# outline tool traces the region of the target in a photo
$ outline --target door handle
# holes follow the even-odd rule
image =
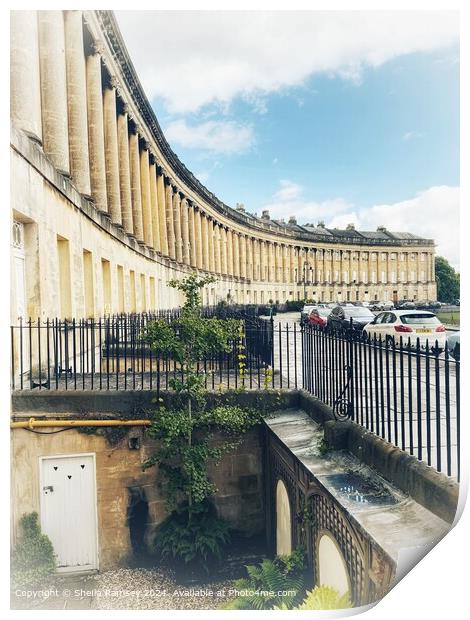
[[[53,490],[53,486],[44,486],[43,489],[43,491],[47,494],[48,491],[52,493],[54,489]]]

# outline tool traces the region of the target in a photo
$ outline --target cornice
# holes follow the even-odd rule
[[[337,237],[325,238],[312,232],[293,230],[286,227],[280,230],[280,225],[245,214],[227,205],[205,187],[183,163],[174,152],[167,141],[143,89],[129,54],[115,17],[112,11],[96,10],[95,15],[102,34],[111,52],[114,61],[118,67],[121,75],[117,79],[118,88],[122,93],[122,86],[125,85],[150,133],[165,160],[156,162],[166,176],[178,178],[202,200],[202,210],[205,204],[231,221],[256,232],[261,240],[267,240],[263,235],[273,235],[279,239],[278,243],[287,243],[299,245],[312,243],[360,246],[397,247],[420,246],[434,246],[434,240],[417,238],[411,239],[372,239],[352,237]],[[190,195],[187,199],[194,202]],[[171,171],[166,170],[166,163]],[[220,223],[225,226],[225,222]]]

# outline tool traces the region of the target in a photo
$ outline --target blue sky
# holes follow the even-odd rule
[[[344,227],[349,221],[366,230],[384,224],[392,230],[407,230],[437,239],[439,252],[458,265],[459,259],[454,226],[458,226],[459,178],[459,76],[458,23],[454,13],[407,13],[396,11],[383,16],[373,12],[351,13],[277,13],[171,12],[118,12],[119,24],[142,82],[172,148],[209,189],[232,207],[239,201],[252,213],[268,207],[273,217],[286,219],[295,214],[300,222],[325,221],[328,225]]]

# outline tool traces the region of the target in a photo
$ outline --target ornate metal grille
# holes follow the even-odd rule
[[[316,546],[322,530],[327,530],[334,536],[341,550],[345,560],[350,579],[352,592],[351,593],[353,600],[356,604],[361,604],[364,596],[364,586],[365,576],[363,555],[359,547],[359,542],[352,532],[350,527],[346,522],[344,518],[338,511],[333,502],[323,495],[315,494],[310,498],[313,521],[313,541]],[[315,558],[315,579],[318,575],[318,571],[317,558]]]

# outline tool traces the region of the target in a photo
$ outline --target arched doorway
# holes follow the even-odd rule
[[[340,595],[351,591],[350,585],[350,581],[345,561],[342,553],[334,537],[330,534],[324,531],[318,536],[317,551],[317,564],[318,568],[317,585],[327,585],[332,587],[338,591]]]
[[[276,555],[289,555],[292,551],[292,538],[291,515],[290,503],[286,487],[283,481],[279,478],[276,488]]]

